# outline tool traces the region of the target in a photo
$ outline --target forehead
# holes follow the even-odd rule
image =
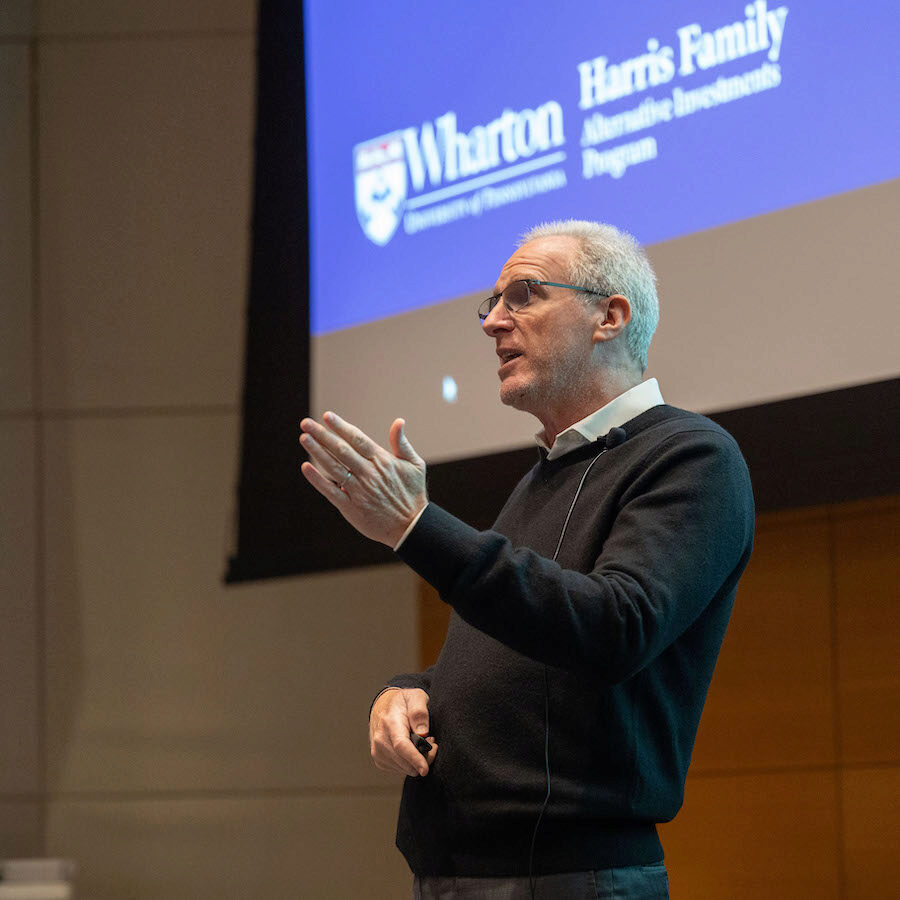
[[[556,235],[536,239],[521,246],[505,263],[495,285],[497,291],[502,290],[509,282],[527,277],[549,281],[561,281],[566,277],[571,261],[579,249],[579,240],[571,236]]]

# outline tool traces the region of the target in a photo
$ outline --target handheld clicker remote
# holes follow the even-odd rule
[[[423,737],[418,735],[414,732],[410,730],[410,739],[422,755],[427,757],[432,748],[431,744]]]

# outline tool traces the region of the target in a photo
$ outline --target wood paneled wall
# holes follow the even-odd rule
[[[682,810],[674,821],[661,828],[673,900],[840,898],[877,900],[900,894],[900,526],[900,496],[840,505],[768,513],[758,518],[754,555],[743,578],[698,735]],[[420,587],[420,663],[424,668],[436,659],[445,634],[449,610],[424,581]]]

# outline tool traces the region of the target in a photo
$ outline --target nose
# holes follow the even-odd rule
[[[483,331],[488,337],[493,337],[500,333],[512,330],[514,326],[514,321],[501,298],[483,321],[481,325]]]

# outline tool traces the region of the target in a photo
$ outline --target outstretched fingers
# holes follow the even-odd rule
[[[311,434],[304,432],[300,438],[300,444],[309,455],[313,463],[318,471],[333,482],[339,485],[345,480],[350,469],[325,449]]]
[[[358,476],[363,472],[381,449],[360,430],[340,420],[340,433],[333,426],[337,417],[329,411],[323,417],[324,425],[311,418],[304,418],[301,422],[301,429],[306,438],[312,440],[335,459],[338,465]],[[301,442],[306,449],[307,444],[301,436]]]
[[[311,462],[305,461],[301,464],[301,471],[305,478],[316,490],[337,507],[350,502],[347,494],[333,480],[323,475]]]
[[[335,412],[329,411],[323,415],[323,421],[325,425],[333,434],[338,436],[353,452],[368,460],[372,460],[382,448],[359,428],[342,419]]]

